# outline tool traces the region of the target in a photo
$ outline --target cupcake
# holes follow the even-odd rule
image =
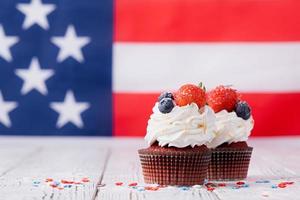
[[[251,114],[251,110],[247,102],[240,100],[239,96],[235,90],[229,87],[223,86],[218,86],[207,94],[207,104],[214,110],[216,118],[216,135],[212,141],[207,146],[212,149],[211,163],[210,163],[208,171],[208,180],[236,180],[245,179],[247,176],[250,160],[253,148],[248,146],[247,143],[248,138],[254,125],[254,121]]]
[[[153,113],[148,121],[147,132],[145,139],[149,147],[138,151],[140,158],[145,182],[150,184],[173,185],[187,185],[203,184],[205,178],[206,178],[208,166],[210,161],[211,152],[206,145],[211,142],[215,135],[215,116],[213,110],[206,105],[205,94],[205,89],[199,86],[188,84],[183,86],[174,94],[167,92],[161,94],[153,109]]]

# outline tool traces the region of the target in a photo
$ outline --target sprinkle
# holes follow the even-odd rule
[[[131,182],[128,186],[132,187],[133,186],[137,186],[139,184],[135,182],[132,183]]]
[[[83,183],[80,182],[74,182],[74,184],[79,185]]]
[[[89,182],[91,181],[87,178],[83,178],[81,181],[85,183]]]
[[[207,190],[212,192],[215,188],[211,187],[207,188]]]
[[[156,187],[147,186],[146,185],[145,190],[154,191],[158,190],[160,188]]]
[[[115,185],[118,186],[122,186],[124,184],[121,182],[116,182]]]
[[[137,189],[137,186],[133,186],[130,188],[134,189]]]
[[[65,189],[63,187],[58,187],[57,189],[61,190]]]
[[[268,180],[257,180],[256,183],[270,183],[270,181]]]
[[[278,188],[278,186],[276,185],[272,185],[271,188]]]
[[[278,184],[278,187],[281,188],[285,188],[286,186],[286,184],[283,184],[282,183]]]
[[[226,185],[226,183],[220,183],[216,186],[221,187],[225,187]]]
[[[34,181],[33,184],[40,184],[40,181]]]
[[[243,185],[241,186],[245,188],[249,187],[249,184],[245,184]]]
[[[54,180],[52,178],[48,178],[44,181],[47,182],[52,182]]]
[[[58,185],[56,186],[60,185],[60,182],[56,181],[54,181],[53,184]]]
[[[190,189],[189,187],[182,186],[178,188],[182,189],[180,190],[186,191]]]
[[[138,186],[137,191],[144,191],[146,190],[142,187],[139,187]]]
[[[71,188],[73,186],[71,185],[64,185],[64,188]]]
[[[281,182],[280,184],[290,185],[294,184],[294,182]]]
[[[232,189],[240,189],[240,187],[238,186],[233,186]]]
[[[64,184],[74,184],[74,181],[62,180],[61,179],[61,183]]]
[[[51,187],[56,188],[58,186],[54,184],[50,184]]]
[[[235,183],[238,185],[244,185],[246,183],[244,182],[240,181]]]

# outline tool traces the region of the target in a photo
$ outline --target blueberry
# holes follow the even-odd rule
[[[236,111],[237,116],[243,118],[245,120],[249,119],[251,115],[251,109],[248,104],[244,101],[241,101],[237,103],[235,109],[235,113]]]
[[[160,112],[166,114],[164,113],[168,113],[171,112],[174,107],[174,103],[172,99],[170,98],[163,98],[159,103],[158,108]]]
[[[164,98],[172,98],[170,99],[174,100],[174,97],[172,93],[168,92],[163,92],[163,94],[162,92],[158,98],[158,102],[159,102]]]

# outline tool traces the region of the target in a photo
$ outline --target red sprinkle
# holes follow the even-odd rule
[[[64,184],[74,184],[74,181],[62,180],[61,179],[61,183]]]
[[[81,181],[85,183],[89,182],[91,181],[87,178],[83,178]]]
[[[219,183],[218,186],[221,187],[225,187],[226,185],[226,183]]]
[[[78,184],[77,185],[81,184],[81,182],[74,182],[74,184]]]
[[[137,186],[139,184],[135,182],[132,183],[131,183],[127,186]]]
[[[58,186],[55,184],[50,184],[51,187],[56,188]]]
[[[116,182],[115,185],[118,186],[122,186],[124,184],[121,182]]]
[[[147,186],[146,185],[145,190],[153,191],[157,191],[159,188],[160,187],[155,187]]]
[[[283,184],[290,185],[294,184],[294,182],[282,182],[278,184]]]
[[[47,182],[52,182],[54,180],[52,178],[48,178],[44,181]]]
[[[235,183],[238,185],[244,185],[246,183],[244,182],[240,181]]]
[[[56,189],[63,190],[65,188],[59,187]]]
[[[210,187],[206,189],[209,191],[212,191],[216,188]]]
[[[278,186],[280,188],[285,188],[286,186],[287,185],[283,183],[279,183]]]

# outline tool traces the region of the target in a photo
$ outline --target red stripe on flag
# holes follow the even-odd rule
[[[248,101],[252,108],[255,122],[255,127],[252,133],[252,136],[268,136],[291,135],[300,135],[300,122],[299,124],[300,116],[300,93],[246,93],[241,95],[244,100]],[[158,94],[119,93],[114,93],[114,136],[144,136],[146,132],[146,128],[149,117],[152,112],[152,108],[157,98]]]
[[[115,17],[115,41],[207,41],[300,41],[300,1],[296,0],[218,0],[131,0],[116,0]]]

